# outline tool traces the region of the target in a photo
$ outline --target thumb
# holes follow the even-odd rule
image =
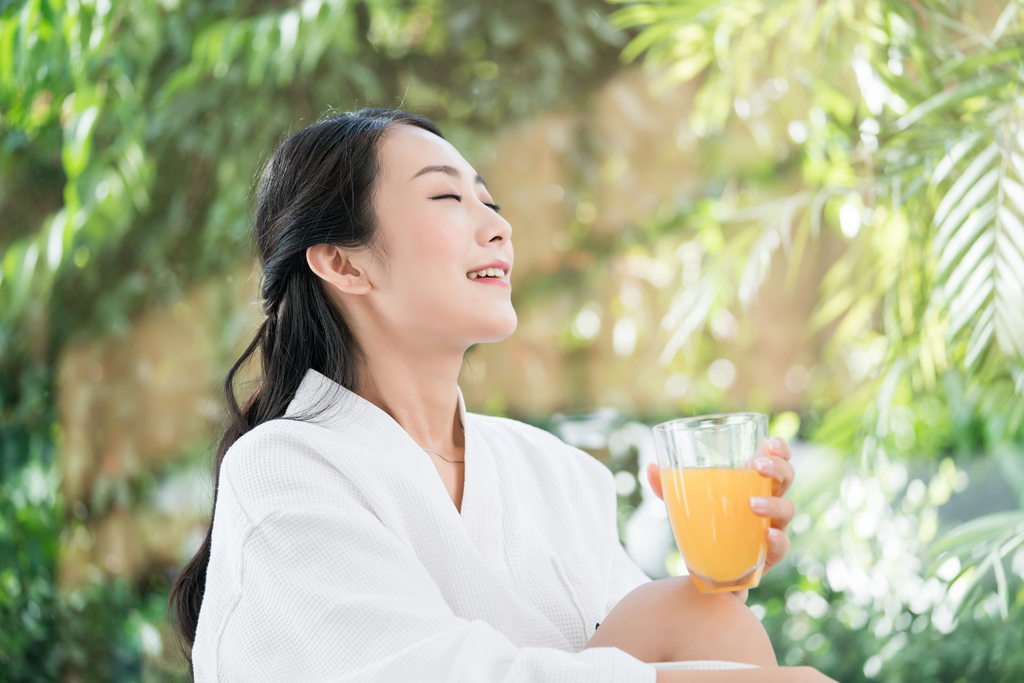
[[[787,534],[773,527],[771,527],[765,531],[767,540],[767,551],[765,563],[765,572],[786,557],[791,546],[791,542]]]
[[[664,500],[659,467],[657,465],[652,463],[647,466],[646,471],[649,483],[653,491],[658,498]]]

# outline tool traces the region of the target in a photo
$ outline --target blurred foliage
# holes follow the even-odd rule
[[[643,28],[623,53],[627,59],[646,51],[647,64],[659,70],[663,84],[699,75],[703,78],[691,124],[698,136],[720,135],[734,115],[759,145],[776,150],[781,164],[799,163],[803,182],[797,192],[768,202],[740,206],[764,193],[763,183],[754,181],[669,222],[670,227],[690,227],[704,238],[699,245],[704,267],[691,286],[681,289],[667,321],[675,334],[665,354],[675,354],[717,306],[750,305],[779,248],[796,270],[808,242],[827,228],[842,235],[846,247],[825,278],[814,326],[829,330],[833,347],[847,351],[874,341],[876,329],[884,336],[882,357],[855,374],[870,375],[873,388],[852,412],[863,414],[869,402],[879,409],[837,444],[849,446],[870,432],[885,437],[887,410],[897,396],[936,390],[938,375],[955,366],[996,395],[987,407],[993,420],[1003,411],[989,446],[1021,437],[1024,403],[1011,401],[1024,389],[1024,312],[1018,304],[1024,294],[1024,211],[1021,67],[1024,62],[1019,3],[982,14],[969,3],[849,2],[701,3],[667,1],[630,3],[612,16],[618,26]]]
[[[57,531],[60,527],[60,508],[55,506],[53,470],[44,469],[41,463],[52,459],[51,454],[38,452],[53,446],[38,438],[24,438],[23,434],[5,434],[4,452],[13,447],[29,451],[28,465],[5,474],[0,482],[0,661],[9,680],[36,680],[40,677],[53,678],[59,669],[60,657],[53,645],[53,635],[56,631],[59,599],[54,575],[58,544]]]
[[[802,1],[771,3],[655,1],[628,2],[611,17],[617,26],[641,30],[622,55],[628,61],[643,55],[662,87],[696,78],[701,82],[690,124],[696,136],[711,139],[744,130],[763,152],[774,156],[779,179],[798,167],[800,181],[788,184],[751,172],[693,210],[661,218],[659,230],[686,235],[684,246],[693,263],[663,323],[673,333],[662,360],[699,345],[705,325],[721,310],[749,308],[781,248],[792,283],[811,240],[843,247],[823,281],[812,326],[828,335],[827,357],[847,367],[854,385],[827,399],[808,436],[843,453],[860,454],[859,476],[875,484],[877,509],[892,517],[891,546],[851,553],[852,548],[886,541],[837,523],[875,518],[855,506],[808,509],[829,532],[799,539],[812,555],[793,552],[792,566],[845,557],[870,575],[870,633],[862,640],[842,611],[858,601],[856,587],[829,585],[824,566],[802,595],[796,585],[766,602],[766,623],[786,662],[808,661],[844,682],[879,677],[885,680],[1021,680],[1024,670],[1018,644],[1024,628],[1024,518],[1019,510],[980,517],[931,542],[937,531],[936,501],[907,518],[896,513],[923,485],[887,488],[883,483],[906,458],[982,457],[995,460],[1024,506],[1024,306],[1024,66],[1021,3]],[[933,604],[901,613],[910,598],[883,594],[902,566],[919,588],[932,582]],[[801,600],[815,606],[811,622],[797,622]],[[766,584],[782,590],[794,578],[781,573]],[[890,553],[907,553],[901,563],[891,564]],[[955,474],[957,466],[947,458],[942,466]],[[876,652],[864,662],[849,655]],[[933,641],[942,637],[941,657]]]
[[[295,4],[226,0],[198,3],[173,0],[28,0],[0,4],[0,250],[0,478],[5,486],[0,502],[0,662],[9,681],[52,680],[60,673],[81,680],[138,680],[140,673],[138,644],[119,621],[127,609],[139,611],[153,587],[101,585],[91,592],[61,596],[55,584],[58,539],[64,521],[54,455],[61,442],[53,407],[54,366],[59,350],[72,339],[126,330],[131,316],[144,307],[179,296],[186,286],[248,258],[246,201],[252,176],[271,143],[329,110],[409,103],[437,120],[450,135],[462,140],[543,108],[580,99],[615,67],[624,36],[605,22],[606,7],[597,1],[541,0],[512,3],[305,0]],[[81,614],[60,624],[56,614]]]
[[[138,681],[142,683],[174,683],[187,680],[176,649],[175,640],[166,621],[167,585],[151,586],[144,596],[139,588],[122,579],[105,582],[95,582],[71,592],[61,604],[63,646],[60,652],[65,672],[74,671],[68,678],[86,681]],[[40,673],[36,672],[29,680],[40,680]]]

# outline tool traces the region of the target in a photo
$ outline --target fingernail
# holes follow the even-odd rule
[[[763,472],[769,472],[772,466],[772,462],[770,458],[763,457],[755,459],[755,466],[758,471]]]
[[[781,539],[782,534],[781,530],[771,527],[768,530],[769,537],[772,542],[776,542]]]
[[[768,447],[769,451],[773,453],[777,453],[781,452],[782,446],[781,439],[774,437],[768,440]]]
[[[757,512],[762,512],[766,510],[768,505],[768,502],[767,498],[761,497],[750,497],[750,505],[751,509]]]

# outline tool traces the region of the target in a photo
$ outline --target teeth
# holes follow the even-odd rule
[[[494,268],[488,268],[467,274],[470,279],[476,279],[482,277],[504,277],[504,269]]]

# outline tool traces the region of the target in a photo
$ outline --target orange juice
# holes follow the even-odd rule
[[[761,475],[754,469],[738,467],[702,467],[661,469],[661,478],[665,501],[676,541],[694,583],[703,591],[734,590],[756,586],[759,580],[767,550],[765,532],[770,523],[768,519],[754,514],[749,505],[750,496],[771,496],[771,479]]]

